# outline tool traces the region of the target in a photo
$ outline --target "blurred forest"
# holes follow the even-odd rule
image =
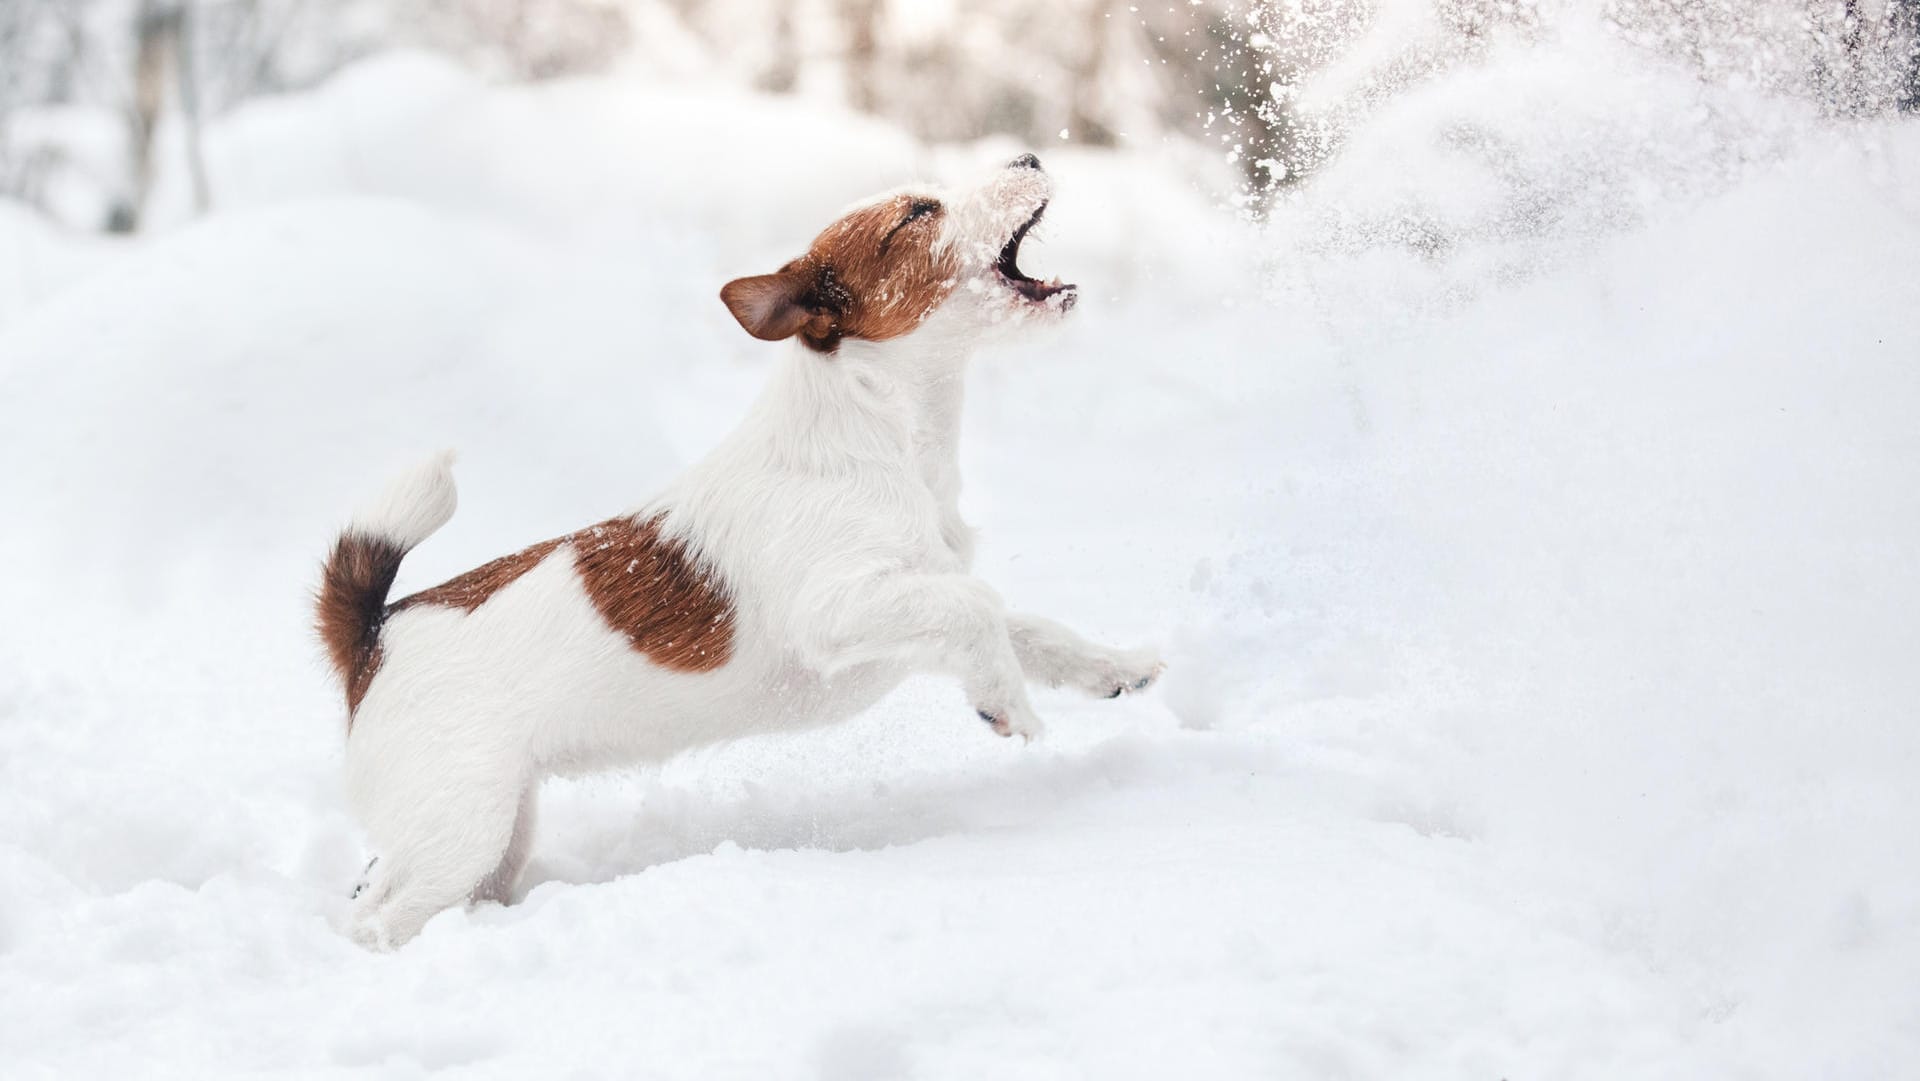
[[[179,155],[203,210],[218,198],[218,177],[208,177],[198,145],[203,125],[253,98],[303,89],[358,58],[394,48],[431,49],[501,80],[540,80],[599,74],[681,82],[698,80],[828,99],[893,122],[927,140],[966,140],[998,132],[1039,147],[1060,138],[1097,146],[1179,139],[1212,144],[1243,173],[1249,207],[1313,172],[1358,117],[1422,80],[1472,58],[1502,35],[1551,34],[1556,0],[968,0],[0,0],[0,193],[82,228],[138,231],[159,154]],[[1920,0],[1598,0],[1591,6],[1630,44],[1668,54],[1706,78],[1808,97],[1838,116],[1870,115],[1920,106]]]

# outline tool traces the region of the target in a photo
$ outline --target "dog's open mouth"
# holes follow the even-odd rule
[[[1043,201],[1029,220],[1016,229],[1002,250],[994,268],[1009,288],[1035,303],[1045,303],[1058,296],[1063,307],[1070,307],[1076,297],[1076,286],[1071,283],[1062,283],[1057,277],[1047,282],[1037,280],[1023,273],[1017,263],[1020,248],[1025,237],[1041,219],[1047,206]]]

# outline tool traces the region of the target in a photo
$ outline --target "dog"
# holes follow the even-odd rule
[[[1147,689],[1164,669],[1153,651],[1105,648],[1046,618],[1009,612],[994,590],[972,574],[974,535],[959,515],[957,450],[965,364],[978,345],[1066,317],[1077,296],[1075,285],[1030,278],[1017,267],[1022,242],[1042,219],[1053,189],[1037,158],[1028,153],[958,195],[917,189],[883,195],[848,211],[777,272],[728,281],[720,298],[752,337],[795,344],[747,419],[702,460],[641,509],[532,546],[389,604],[387,597],[404,556],[450,519],[457,501],[447,453],[413,468],[357,512],[331,548],[316,597],[317,629],[346,693],[348,800],[378,854],[352,900],[351,935],[372,949],[402,946],[437,912],[465,901],[508,901],[528,854],[541,780],[643,762],[744,735],[825,725],[859,714],[912,673],[940,673],[958,680],[979,718],[1000,736],[1033,739],[1043,732],[1024,685],[1030,681],[1110,698]]]

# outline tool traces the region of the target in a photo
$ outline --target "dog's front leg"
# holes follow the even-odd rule
[[[1165,668],[1155,651],[1146,649],[1124,650],[1094,644],[1058,622],[1034,615],[1015,613],[1007,617],[1010,640],[1020,664],[1028,679],[1053,687],[1072,686],[1096,697],[1110,698],[1147,689]]]
[[[1042,734],[1043,726],[1028,700],[1021,667],[1009,635],[1004,605],[997,593],[983,582],[964,574],[893,574],[814,597],[821,602],[813,610],[828,613],[820,658],[827,673],[871,662],[903,662],[918,670],[943,672],[959,679],[976,713],[1002,736],[1018,735],[1030,740]]]

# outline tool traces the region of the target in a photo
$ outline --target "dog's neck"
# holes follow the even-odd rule
[[[928,485],[942,498],[953,498],[958,492],[957,446],[964,395],[964,375],[970,349],[940,343],[869,342],[849,340],[831,357],[794,345],[760,406],[783,456],[799,467],[841,471],[848,459],[877,464],[912,460]]]

